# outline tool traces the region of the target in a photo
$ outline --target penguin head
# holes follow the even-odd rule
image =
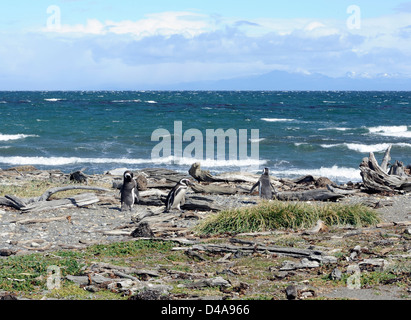
[[[189,187],[195,185],[188,179],[184,178],[180,180],[179,183],[179,184]]]
[[[133,179],[133,173],[130,171],[125,171],[123,175],[125,181],[129,182],[130,181]]]
[[[269,168],[264,168],[264,172],[263,173],[264,175],[268,175],[269,173]]]

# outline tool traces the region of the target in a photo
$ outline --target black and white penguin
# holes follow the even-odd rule
[[[134,206],[134,204],[139,202],[139,193],[137,187],[137,183],[134,179],[133,174],[131,171],[125,171],[123,175],[123,184],[120,190],[121,198],[121,211],[132,210]]]
[[[271,183],[269,174],[269,170],[268,168],[264,168],[264,172],[263,173],[257,182],[252,188],[250,191],[251,194],[258,185],[259,190],[259,194],[260,198],[271,200],[273,196],[273,190],[276,191]]]
[[[169,193],[166,199],[166,207],[165,212],[169,212],[170,209],[176,209],[181,210],[180,206],[185,204],[185,195],[189,187],[193,185],[193,184],[189,179],[183,178],[177,183]]]

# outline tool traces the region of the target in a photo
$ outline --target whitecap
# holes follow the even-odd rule
[[[52,102],[56,102],[64,100],[65,99],[55,98],[47,98],[49,99],[44,99],[44,101]]]
[[[255,139],[250,138],[249,141],[253,143],[265,141],[263,140],[267,140],[265,138],[261,138]]]
[[[342,143],[338,144],[325,144],[319,145],[323,148],[345,147],[349,149],[350,150],[362,153],[379,152],[383,152],[387,150],[390,145],[405,148],[411,148],[411,144],[405,143],[397,143],[393,144],[385,143],[366,145],[368,144],[352,143]]]
[[[263,118],[260,120],[268,122],[290,122],[295,121],[295,119],[291,119],[277,118]]]
[[[323,167],[316,169],[294,169],[290,168],[286,170],[270,170],[273,175],[280,177],[285,175],[290,176],[298,177],[299,176],[311,175],[316,176],[327,177],[331,180],[338,183],[341,182],[349,182],[347,181],[357,182],[361,181],[360,169],[354,168],[350,168],[344,167],[334,166],[332,167]]]
[[[351,130],[350,128],[338,127],[332,128],[333,127],[329,128],[321,128],[317,130],[320,131],[327,131],[331,130],[342,131],[346,131]]]
[[[17,134],[0,134],[0,141],[6,141],[17,140],[26,138],[31,137],[38,137],[37,135],[33,135]]]
[[[146,103],[153,104],[157,104],[157,102],[153,100],[148,100],[150,101],[145,101]]]
[[[411,131],[408,131],[408,127],[405,125],[401,125],[403,126],[381,126],[368,128],[368,129],[371,134],[375,134],[383,136],[396,137],[400,137],[411,138]]]
[[[138,99],[137,99],[135,100],[113,100],[112,103],[138,103],[142,101]]]
[[[267,161],[254,159],[236,160],[201,160],[189,157],[176,157],[172,156],[163,158],[145,159],[110,158],[90,158],[68,157],[32,157],[12,156],[10,157],[0,157],[0,163],[3,163],[15,165],[34,165],[57,166],[86,163],[99,164],[108,164],[110,163],[132,165],[149,164],[156,164],[160,165],[164,164],[191,165],[195,162],[201,162],[203,167],[240,167],[265,165]]]

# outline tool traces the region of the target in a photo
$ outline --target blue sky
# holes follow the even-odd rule
[[[298,1],[190,0],[159,1],[107,0],[22,0],[10,1],[0,1],[0,90],[66,90],[131,89],[162,88],[178,84],[202,81],[212,81],[257,75],[277,71],[303,75],[320,74],[330,77],[342,77],[367,79],[390,78],[411,79],[411,1],[335,0]]]

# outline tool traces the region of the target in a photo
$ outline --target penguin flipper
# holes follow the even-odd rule
[[[260,183],[260,181],[256,181],[258,182],[254,184],[249,193],[251,194],[254,190]]]
[[[166,207],[165,212],[169,212],[170,209],[174,201],[174,193],[173,191],[175,190],[171,190],[166,199]]]

